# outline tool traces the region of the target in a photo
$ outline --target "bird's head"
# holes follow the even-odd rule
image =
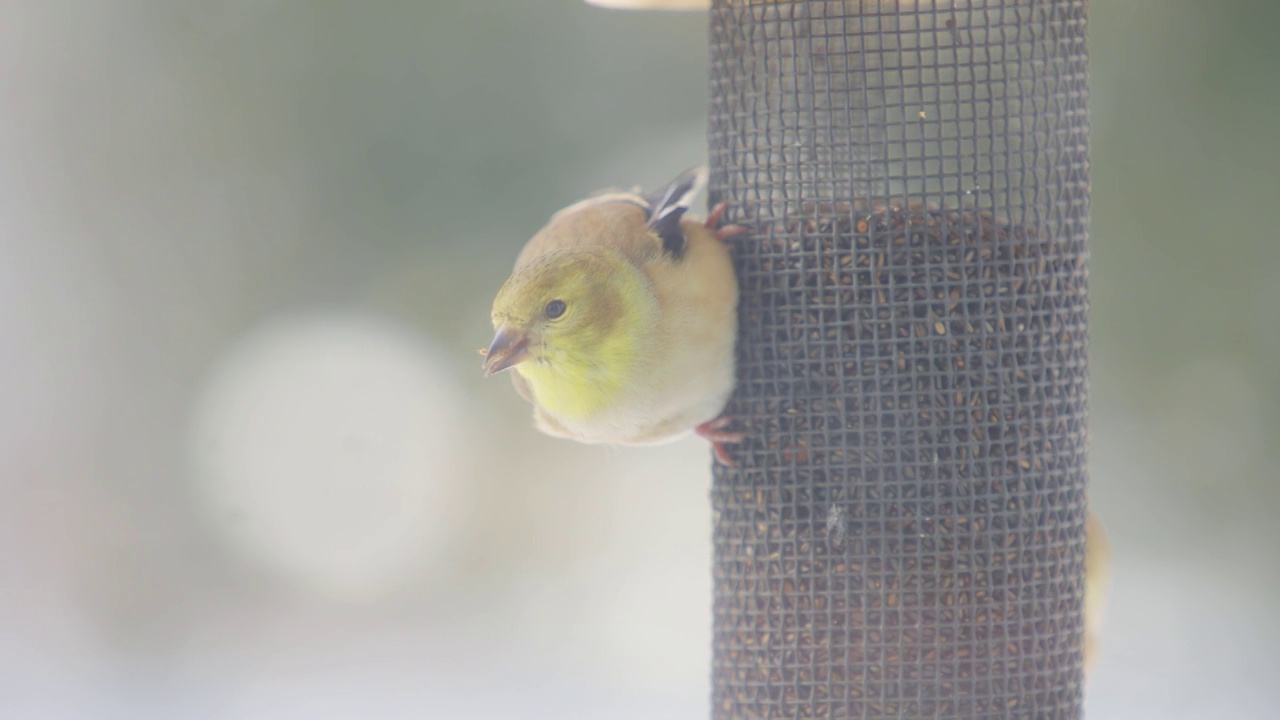
[[[516,270],[497,293],[491,315],[496,334],[486,353],[483,369],[489,375],[519,366],[526,378],[542,372],[573,376],[582,382],[626,382],[629,372],[644,351],[644,340],[651,335],[657,315],[656,301],[644,275],[622,257],[610,251],[576,248],[551,252]]]

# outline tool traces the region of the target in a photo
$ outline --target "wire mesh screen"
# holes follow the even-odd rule
[[[742,288],[738,391],[729,409],[748,433],[734,468],[716,468],[713,487],[715,560],[713,716],[719,718],[1075,718],[1080,716],[1084,534],[1088,176],[1085,0],[743,2],[717,0],[711,14],[711,120],[712,199],[732,201],[731,218],[755,230],[735,248]]]

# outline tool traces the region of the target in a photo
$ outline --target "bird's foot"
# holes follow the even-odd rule
[[[736,467],[737,465],[730,456],[726,445],[740,443],[746,438],[745,433],[723,430],[735,419],[726,415],[699,425],[695,429],[695,433],[701,437],[711,442],[715,459],[722,464],[728,467]]]
[[[722,241],[727,241],[732,238],[749,232],[749,228],[738,225],[727,225],[719,227],[721,221],[730,204],[728,201],[723,201],[715,206],[711,211],[705,222],[705,227],[715,232],[717,238]]]

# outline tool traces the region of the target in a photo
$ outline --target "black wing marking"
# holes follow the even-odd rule
[[[686,242],[680,223],[693,198],[706,183],[707,177],[706,168],[699,166],[686,171],[665,186],[644,197],[648,204],[648,225],[660,238],[664,252],[677,258],[683,255]]]
[[[679,223],[688,208],[675,208],[660,216],[650,220],[649,224],[652,230],[658,235],[661,240],[664,252],[677,258],[682,257],[685,249],[686,239]]]

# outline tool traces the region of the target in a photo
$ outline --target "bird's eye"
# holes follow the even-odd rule
[[[552,319],[558,318],[564,314],[566,310],[566,304],[560,300],[552,300],[547,305],[545,309],[545,314],[547,318]]]

